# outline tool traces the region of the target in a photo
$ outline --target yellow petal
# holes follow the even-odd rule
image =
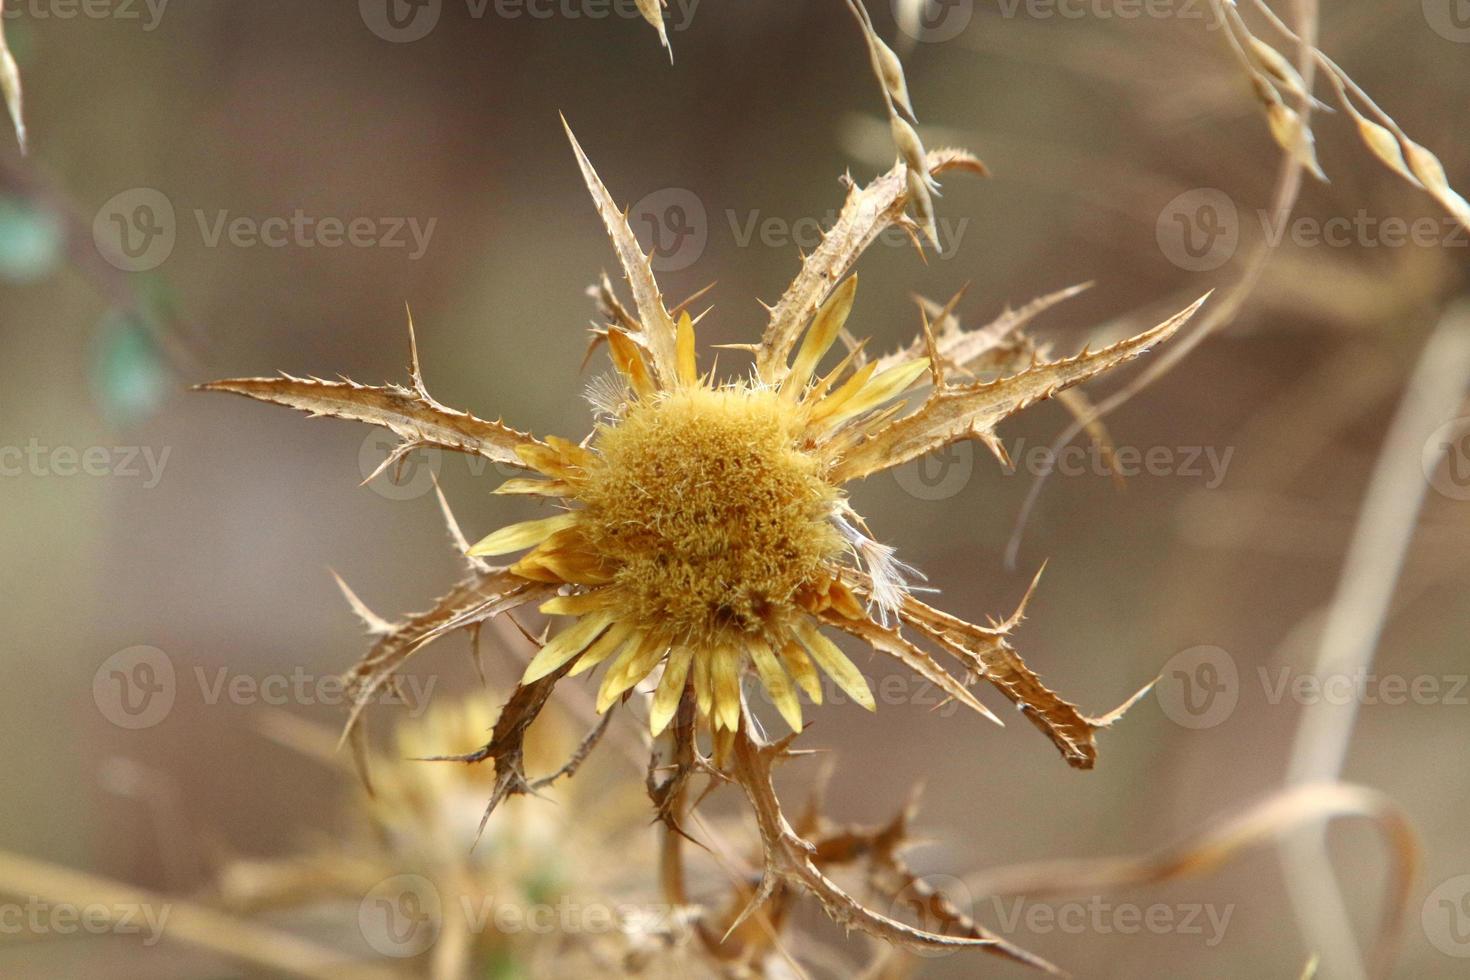
[[[586,648],[612,621],[613,617],[607,612],[584,617],[545,644],[538,652],[528,665],[520,683],[525,684],[538,680],[554,672]]]
[[[471,547],[467,554],[473,557],[502,555],[537,545],[556,532],[572,526],[579,517],[574,513],[566,513],[551,517],[509,525],[487,536]]]
[[[550,435],[545,437],[545,442],[560,455],[568,466],[580,468],[584,470],[597,464],[599,457],[597,453],[583,446],[561,437]]]
[[[654,698],[650,714],[650,728],[653,735],[657,736],[666,728],[676,712],[685,688],[685,683],[692,656],[692,650],[687,647],[676,647],[671,651]]]
[[[609,329],[608,334],[609,345],[614,363],[619,372],[623,374],[640,398],[647,397],[655,391],[656,387],[643,360],[637,344],[625,333],[617,329]]]
[[[555,597],[541,604],[539,608],[541,612],[548,615],[579,616],[604,608],[609,598],[605,589],[591,592]]]
[[[546,476],[563,479],[572,479],[578,476],[585,468],[586,457],[570,458],[557,446],[572,446],[565,440],[554,440],[559,445],[547,444],[537,444],[521,445],[516,448],[516,454],[525,465]],[[590,451],[581,450],[591,456]]]
[[[558,582],[591,586],[608,584],[614,578],[599,557],[583,551],[552,547],[549,542],[512,565],[511,570],[517,574],[537,581]]]
[[[532,478],[514,478],[506,480],[492,492],[500,495],[519,494],[550,496],[565,496],[569,488],[565,483]]]
[[[848,619],[860,620],[866,618],[866,613],[861,603],[848,587],[840,581],[834,581],[828,589],[828,594],[832,608]]]
[[[839,284],[822,304],[808,329],[791,370],[781,385],[781,391],[789,397],[801,394],[821,359],[834,343],[851,312],[858,277],[854,274]]]
[[[856,370],[852,376],[834,391],[820,400],[812,411],[812,421],[821,421],[838,413],[868,382],[877,368],[877,361],[871,361]]]
[[[713,655],[712,651],[702,650],[695,656],[693,665],[694,685],[698,710],[700,714],[706,717],[712,717],[713,693],[710,666]]]
[[[833,417],[832,422],[839,422],[878,406],[900,394],[929,369],[929,358],[920,358],[893,367],[873,377],[843,405]]]
[[[799,687],[804,691],[813,703],[820,705],[823,699],[819,676],[813,663],[799,643],[792,639],[780,649],[781,659]]]
[[[801,640],[816,662],[840,688],[862,706],[870,711],[876,711],[876,704],[865,678],[847,656],[831,641],[821,633],[816,624],[809,620],[803,619],[798,622],[796,629]]]
[[[601,663],[614,653],[626,642],[633,631],[631,625],[624,623],[617,623],[605,634],[589,647],[569,672],[567,676],[575,676],[591,669]]]
[[[681,316],[677,324],[676,343],[676,358],[679,380],[686,385],[693,385],[697,380],[696,337],[692,320],[686,310]]]
[[[621,695],[640,681],[652,670],[667,649],[667,645],[653,636],[645,635],[637,642],[628,645],[608,669],[597,694],[596,709],[599,713],[606,711]]]
[[[771,696],[776,707],[793,731],[798,733],[803,729],[802,711],[794,688],[768,644],[758,639],[748,643],[747,647],[762,683]]]
[[[739,729],[741,713],[741,697],[739,667],[739,652],[733,648],[723,647],[715,649],[711,665],[711,678],[713,690],[713,707],[717,726],[722,726],[732,732]]]

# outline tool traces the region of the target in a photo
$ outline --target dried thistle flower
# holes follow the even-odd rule
[[[494,761],[496,777],[488,812],[505,796],[533,789],[522,764],[525,733],[562,677],[603,667],[596,710],[606,713],[652,676],[649,729],[657,738],[648,786],[666,823],[677,825],[688,776],[699,768],[721,771],[742,786],[755,812],[766,851],[766,875],[747,912],[767,897],[778,879],[795,880],[819,898],[832,916],[901,945],[994,945],[978,937],[939,937],[867,910],[824,877],[779,810],[769,773],[789,743],[766,745],[745,701],[745,678],[757,677],[794,733],[802,728],[801,691],[815,704],[823,699],[819,671],[870,711],[876,705],[862,673],[824,631],[846,632],[916,672],[976,712],[994,718],[967,686],[977,676],[991,682],[1052,740],[1070,764],[1088,769],[1095,761],[1094,735],[1130,705],[1090,718],[1046,688],[1006,642],[1021,612],[998,624],[978,627],[930,607],[910,594],[911,570],[874,537],[847,499],[843,485],[972,437],[1003,456],[994,427],[1012,414],[1126,361],[1173,335],[1204,298],[1150,330],[1104,349],[1048,361],[1033,352],[1015,369],[991,381],[951,381],[950,366],[977,361],[1008,338],[950,327],[937,337],[927,321],[916,345],[880,361],[862,361],[856,349],[823,373],[819,367],[842,332],[857,291],[850,267],[882,230],[895,224],[916,235],[906,163],[851,191],[837,220],[771,312],[749,376],[719,379],[698,369],[694,317],[671,314],[627,222],[568,129],[575,154],[632,290],[631,312],[605,283],[596,291],[611,321],[602,329],[617,375],[593,392],[599,420],[585,440],[542,439],[444,407],[427,394],[413,348],[411,386],[366,387],[352,382],[287,377],[226,380],[203,386],[326,415],[385,425],[401,438],[384,467],[421,445],[452,449],[530,470],[497,491],[560,500],[558,514],[501,528],[465,550],[473,575],[427,612],[390,625],[354,603],[380,639],[349,676],[356,705],[347,730],[360,738],[360,710],[416,650],[438,636],[528,604],[569,621],[533,658],[483,749],[456,759]],[[927,153],[926,175],[981,167],[961,150]],[[964,668],[962,681],[901,632],[904,626]],[[697,751],[700,732],[713,737],[712,761]],[[484,559],[523,552],[508,566],[490,566]],[[578,761],[602,731],[599,725],[572,761]]]

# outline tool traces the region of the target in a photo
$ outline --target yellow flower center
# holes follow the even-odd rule
[[[800,587],[823,581],[842,549],[842,539],[828,519],[838,492],[823,479],[818,460],[795,447],[799,426],[794,407],[771,391],[736,387],[716,389],[689,387],[637,402],[618,424],[601,429],[596,444],[606,466],[595,467],[577,494],[586,506],[579,523],[594,551],[614,565],[620,618],[676,643],[702,648],[735,643],[752,634],[773,634],[798,612],[793,601]]]

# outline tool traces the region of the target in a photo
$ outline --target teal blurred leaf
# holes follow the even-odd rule
[[[109,421],[124,425],[142,421],[159,409],[174,384],[168,363],[154,338],[154,332],[139,313],[115,309],[105,314],[99,323],[92,377],[93,396]]]
[[[40,209],[28,202],[11,196],[0,196],[0,278],[14,282],[31,282],[42,278],[56,269],[62,261],[65,243],[62,222],[54,213]]]

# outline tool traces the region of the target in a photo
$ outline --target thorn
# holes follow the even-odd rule
[[[470,545],[455,517],[435,473],[430,473],[436,497],[452,543],[457,553],[465,557],[471,568],[477,571],[486,571],[492,566],[482,558],[471,557],[466,554],[470,549]]]
[[[405,301],[405,308],[407,315],[410,351],[410,372],[414,390],[419,394],[427,399],[428,395],[423,381],[412,313],[407,301]]]
[[[406,455],[414,449],[419,447],[419,443],[415,441],[401,443],[391,451],[372,473],[362,480],[359,486],[364,486],[381,474],[390,466],[400,466]],[[402,472],[395,472],[394,480],[396,483]]]
[[[692,294],[684,300],[669,310],[671,316],[677,317],[677,315],[714,288],[717,282],[712,281]]]
[[[395,627],[372,611],[356,594],[339,574],[334,569],[328,568],[334,580],[350,606],[371,635],[387,635],[394,632]]]

